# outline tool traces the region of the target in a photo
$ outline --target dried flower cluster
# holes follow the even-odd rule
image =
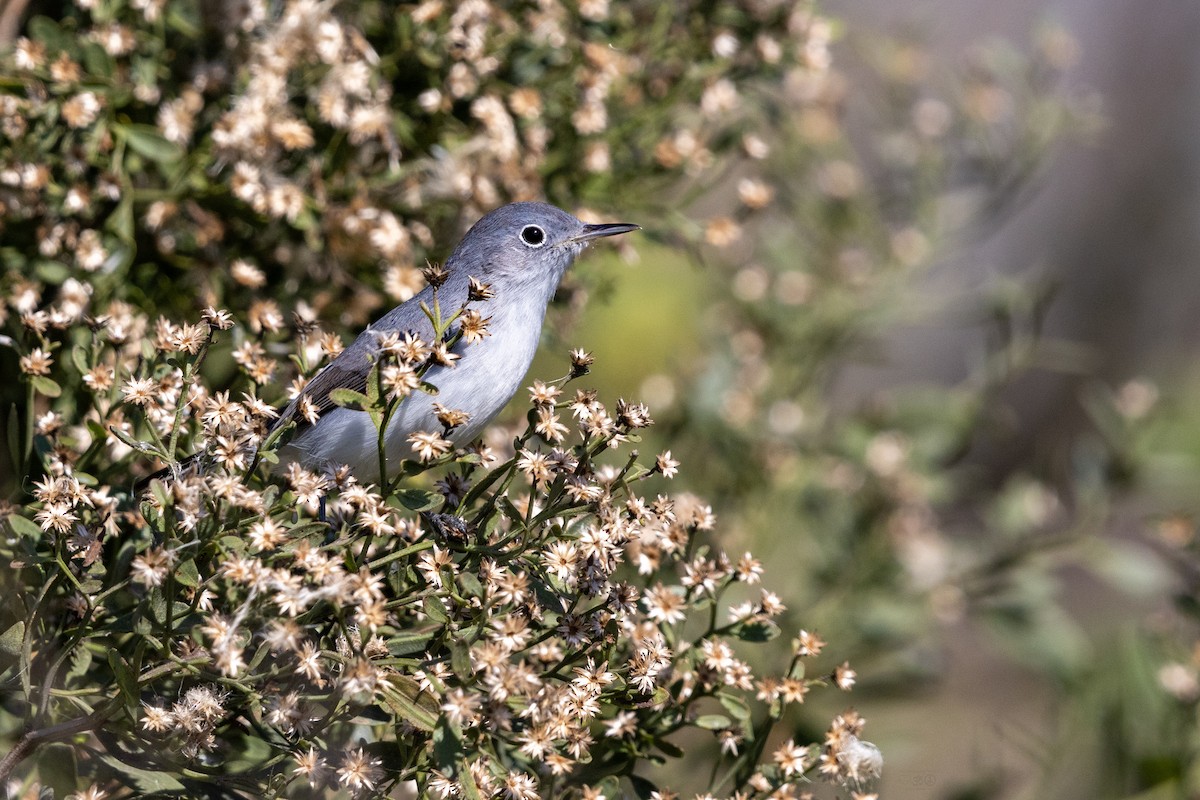
[[[610,409],[590,390],[565,391],[571,378],[533,384],[528,425],[504,450],[478,443],[459,451],[434,431],[415,445],[420,458],[394,491],[359,483],[343,469],[319,475],[292,464],[282,487],[254,470],[279,441],[263,438],[274,411],[252,394],[258,382],[246,371],[241,399],[205,389],[197,370],[227,330],[245,351],[252,323],[212,309],[196,324],[155,323],[144,353],[125,358],[101,319],[68,358],[26,378],[83,378],[104,363],[112,373],[81,427],[41,422],[45,472],[28,512],[7,517],[26,579],[47,586],[39,603],[54,625],[29,632],[29,673],[40,675],[47,709],[67,713],[45,693],[62,688],[87,710],[75,716],[80,732],[106,728],[110,752],[167,776],[204,769],[246,782],[264,774],[277,792],[292,783],[374,797],[412,780],[423,795],[531,797],[619,793],[621,780],[655,786],[637,767],[678,751],[670,737],[687,727],[708,731],[728,774],[712,789],[747,797],[794,797],[815,776],[857,788],[878,777],[879,753],[858,739],[863,722],[852,712],[834,721],[824,745],[788,743],[767,751],[767,736],[786,711],[819,685],[850,689],[856,677],[847,664],[815,670],[824,642],[805,631],[793,643],[791,664],[779,675],[756,675],[740,651],[775,637],[784,605],[775,593],[758,587],[763,565],[748,553],[732,560],[714,545],[714,513],[695,496],[643,493],[680,466],[666,451],[645,468],[626,450],[652,422],[645,405],[620,401]],[[204,446],[213,465],[152,486],[139,507],[127,493],[99,483],[87,470],[152,452],[169,459],[185,429],[188,443]],[[388,412],[408,397],[440,347],[398,337],[376,369],[380,392],[351,398],[385,426]],[[248,725],[267,747],[233,757],[234,742]],[[454,329],[464,339],[475,318],[459,310]],[[79,666],[54,679],[64,658]]]
[[[73,273],[95,274],[98,300],[126,299],[123,280],[139,286],[174,279],[182,290],[166,307],[181,316],[195,312],[188,295],[236,310],[258,302],[260,323],[276,331],[283,325],[268,283],[295,280],[327,287],[309,300],[319,314],[337,300],[348,321],[365,325],[374,307],[411,296],[421,285],[420,262],[441,256],[458,219],[476,216],[507,199],[574,198],[593,190],[710,172],[719,151],[744,149],[755,160],[767,153],[766,134],[741,95],[753,87],[781,81],[798,88],[784,102],[809,104],[828,73],[830,24],[805,3],[756,2],[709,21],[699,5],[680,4],[667,13],[656,3],[507,6],[480,0],[452,4],[434,0],[394,10],[386,4],[368,4],[352,13],[329,2],[293,0],[271,10],[263,1],[205,3],[157,0],[125,5],[87,1],[64,20],[33,19],[6,63],[13,79],[0,93],[0,231],[4,232],[6,264],[58,287]],[[741,195],[746,210],[768,207],[775,192],[764,178],[746,179]],[[633,195],[620,204],[628,212],[647,203]],[[693,34],[697,23],[711,30],[711,42]],[[731,242],[737,237],[710,232],[709,240]]]

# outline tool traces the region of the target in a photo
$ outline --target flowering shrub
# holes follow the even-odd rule
[[[714,545],[714,514],[698,497],[644,493],[679,468],[668,452],[643,467],[626,448],[651,421],[646,407],[620,401],[611,412],[587,389],[565,395],[565,383],[587,372],[586,354],[577,353],[567,378],[533,385],[528,426],[508,445],[455,451],[435,432],[413,435],[421,461],[385,490],[358,482],[344,470],[323,476],[291,464],[284,485],[264,481],[254,466],[272,458],[274,443],[262,441],[272,409],[250,395],[206,394],[192,378],[230,319],[212,311],[196,325],[159,325],[152,356],[121,387],[127,430],[113,428],[117,444],[77,450],[63,429],[42,433],[54,449],[27,513],[9,515],[12,555],[31,594],[29,620],[14,627],[32,718],[41,721],[10,753],[7,768],[40,744],[86,733],[96,737],[80,754],[80,770],[145,791],[185,790],[207,780],[241,791],[289,792],[293,784],[383,794],[410,780],[422,795],[533,797],[576,791],[667,796],[644,771],[647,762],[679,752],[669,737],[688,726],[706,731],[720,743],[712,789],[767,795],[819,775],[856,786],[878,773],[878,752],[858,739],[863,722],[851,712],[836,719],[824,744],[766,741],[785,709],[817,686],[852,687],[856,675],[846,664],[819,669],[822,639],[802,630],[781,674],[756,678],[738,650],[778,636],[779,596],[757,587],[763,566],[748,553],[732,560]],[[213,469],[152,482],[148,497],[135,509],[86,472],[88,452],[151,451],[167,457],[184,415],[202,428]],[[99,333],[71,365],[86,374],[121,348]],[[382,413],[404,397],[374,396],[363,404]],[[424,362],[430,349],[410,338],[406,349]]]

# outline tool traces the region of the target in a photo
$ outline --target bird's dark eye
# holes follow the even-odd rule
[[[546,242],[546,235],[543,229],[536,225],[528,225],[521,230],[520,237],[525,245],[535,248],[540,247]]]

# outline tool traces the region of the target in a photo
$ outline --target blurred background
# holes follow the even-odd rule
[[[1200,6],[1186,2],[891,2],[830,0],[821,9],[845,23],[847,35],[834,49],[835,63],[855,81],[869,82],[879,64],[879,41],[911,42],[930,71],[960,68],[971,49],[998,39],[1027,47],[1035,32],[1051,23],[1071,36],[1071,66],[1062,80],[1098,98],[1103,122],[1086,140],[1057,148],[1000,215],[965,230],[927,272],[904,289],[903,298],[924,311],[881,330],[869,357],[842,362],[830,392],[835,403],[861,407],[888,390],[930,382],[950,388],[966,378],[986,346],[971,300],[987,287],[1017,284],[1047,292],[1042,333],[1078,348],[1063,365],[1026,372],[1001,391],[1005,424],[974,441],[968,460],[979,481],[1002,486],[1015,475],[1031,475],[1063,489],[1081,444],[1095,432],[1086,398],[1097,381],[1125,388],[1128,400],[1157,386],[1178,398],[1186,429],[1200,333],[1200,206],[1196,136],[1200,119]],[[945,624],[933,649],[918,658],[929,679],[912,692],[863,678],[867,696],[856,699],[888,761],[880,794],[893,798],[1196,796],[1165,777],[1195,769],[1187,757],[1173,765],[1171,755],[1186,753],[1193,734],[1170,711],[1157,663],[1137,631],[1175,631],[1175,601],[1193,588],[1173,574],[1147,521],[1195,492],[1194,472],[1185,467],[1158,486],[1167,496],[1123,496],[1103,526],[1103,535],[1118,543],[1118,554],[1083,556],[1089,570],[1069,558],[1040,589],[1064,614],[1044,641],[1011,641],[989,621],[968,616]],[[600,355],[596,380],[611,390],[659,399],[664,377],[695,356],[696,334],[685,287],[700,280],[692,269],[656,252],[627,272],[616,266],[614,298],[588,306],[573,337]],[[850,136],[869,137],[881,114],[877,95],[851,92],[848,102]],[[622,314],[652,296],[658,314]],[[961,519],[951,536],[972,537],[971,525]],[[788,567],[774,566],[775,583],[787,582]],[[786,530],[761,535],[787,539]],[[677,288],[663,297],[662,284]]]

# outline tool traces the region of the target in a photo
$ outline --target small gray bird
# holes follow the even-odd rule
[[[525,202],[506,205],[484,216],[467,233],[444,266],[449,275],[437,291],[440,307],[451,312],[467,302],[470,278],[490,285],[494,299],[473,305],[489,320],[489,336],[469,345],[461,341],[453,349],[461,357],[453,367],[432,366],[423,379],[439,389],[436,398],[418,390],[402,401],[389,423],[385,436],[388,470],[394,474],[403,459],[413,455],[407,438],[415,432],[441,432],[432,403],[467,413],[468,422],[453,430],[450,440],[465,443],[476,437],[518,390],[536,352],[547,307],[568,267],[591,240],[638,230],[639,226],[627,223],[586,224],[565,211],[543,203]],[[308,383],[300,395],[285,409],[276,425],[297,423],[292,439],[279,450],[281,464],[296,462],[310,468],[346,464],[360,481],[371,483],[380,480],[377,432],[367,412],[336,406],[329,394],[342,386],[363,393],[382,334],[412,332],[429,343],[435,332],[420,304],[432,305],[434,288],[430,285],[374,323]],[[313,425],[296,412],[301,397],[307,397],[321,414]]]

